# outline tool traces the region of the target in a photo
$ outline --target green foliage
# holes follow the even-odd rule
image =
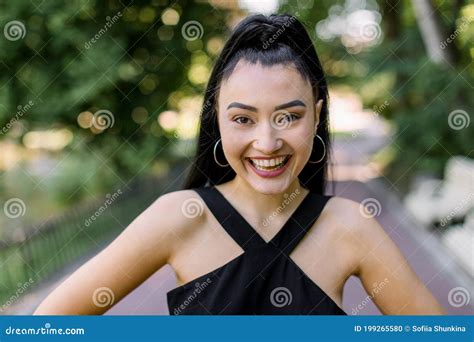
[[[446,47],[454,57],[453,62],[436,64],[427,57],[421,36],[409,2],[405,2],[402,7],[401,26],[397,36],[387,39],[379,46],[368,53],[367,61],[372,67],[377,67],[377,73],[391,74],[394,80],[393,84],[387,89],[385,96],[365,103],[370,106],[388,100],[389,104],[388,109],[381,114],[393,120],[397,128],[394,143],[397,153],[391,164],[390,175],[397,178],[403,175],[409,175],[419,171],[433,173],[441,178],[447,160],[454,155],[473,156],[474,136],[474,125],[466,123],[472,120],[472,108],[474,108],[474,98],[466,95],[472,92],[474,81],[474,68],[472,68],[472,57],[469,50],[471,46],[465,41],[466,36],[471,36],[474,32],[464,28],[465,19],[463,15],[465,7],[457,9],[446,4],[435,4],[438,18],[447,37],[463,24],[456,39]]]
[[[125,2],[116,0],[106,2],[80,0],[65,2],[44,2],[34,5],[29,1],[0,2],[0,28],[12,21],[19,21],[24,24],[26,30],[24,39],[10,40],[0,36],[0,127],[4,127],[15,115],[18,106],[34,101],[34,107],[22,116],[21,122],[25,128],[20,135],[11,137],[21,143],[22,136],[30,129],[66,126],[79,136],[85,135],[90,138],[89,145],[95,150],[107,151],[112,157],[111,163],[121,166],[116,171],[127,177],[142,171],[143,163],[155,157],[156,152],[163,146],[164,157],[173,157],[165,153],[173,136],[166,133],[157,123],[158,114],[170,108],[169,94],[189,84],[188,73],[192,63],[191,58],[196,51],[207,55],[206,44],[210,38],[221,36],[226,27],[226,10],[213,8],[207,3],[186,1],[174,2],[163,0]],[[94,113],[102,108],[113,113],[114,125],[100,134],[78,127],[77,116],[84,111]],[[193,41],[183,38],[182,26],[190,20],[198,21],[203,28],[201,38]],[[178,22],[165,24],[162,17],[166,10],[171,10],[180,18]],[[144,120],[139,121],[132,119],[132,111],[138,107],[143,107],[146,112]],[[186,95],[202,93],[202,85],[190,85]]]
[[[387,171],[389,176],[397,180],[402,176],[408,179],[413,173],[421,171],[435,173],[441,176],[446,162],[453,155],[463,155],[473,157],[474,135],[473,113],[474,99],[471,95],[474,84],[474,73],[472,45],[474,38],[474,27],[471,22],[474,15],[474,6],[462,1],[454,2],[433,1],[436,11],[432,14],[440,23],[445,39],[455,33],[455,38],[444,48],[453,55],[453,62],[438,65],[429,60],[410,0],[398,1],[366,1],[367,9],[378,11],[382,17],[380,24],[382,38],[380,44],[357,51],[346,49],[339,39],[323,40],[314,33],[318,23],[340,11],[351,2],[342,0],[311,3],[308,8],[302,8],[302,1],[288,0],[280,9],[296,15],[303,20],[316,43],[316,48],[327,74],[330,86],[350,84],[354,91],[362,97],[365,107],[384,109],[376,112],[392,121],[396,129],[392,149],[395,153]],[[453,122],[447,120],[453,111],[465,111],[461,115],[457,115],[457,120],[472,121],[469,125],[461,129],[452,128]]]

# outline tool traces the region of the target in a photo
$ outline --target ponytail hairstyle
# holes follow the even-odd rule
[[[244,60],[253,64],[260,63],[265,66],[270,66],[279,64],[294,65],[304,79],[310,82],[313,91],[314,105],[319,99],[323,100],[317,133],[325,143],[326,151],[323,159],[317,164],[307,163],[298,176],[301,186],[315,193],[324,194],[330,149],[328,111],[328,93],[326,80],[314,46],[306,30],[299,20],[294,16],[286,14],[265,16],[261,14],[255,14],[247,17],[236,26],[217,59],[214,66],[205,92],[203,106],[201,112],[197,151],[183,189],[189,189],[209,185],[216,185],[232,180],[236,175],[234,170],[230,167],[220,167],[214,160],[213,147],[220,138],[217,114],[217,97],[219,93],[219,87],[224,80],[228,79],[239,60]],[[313,143],[313,150],[309,160],[317,160],[321,158],[323,148],[320,139],[315,137]],[[217,151],[217,159],[225,164],[225,156],[220,146]]]

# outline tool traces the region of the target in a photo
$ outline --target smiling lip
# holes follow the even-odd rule
[[[290,154],[283,154],[285,155],[280,155],[269,157],[248,157],[245,159],[255,159],[264,160],[273,159],[281,157],[285,157],[289,155]]]
[[[265,178],[269,178],[278,176],[285,172],[289,164],[290,158],[291,160],[292,155],[287,155],[285,156],[289,156],[286,160],[285,164],[280,168],[275,170],[261,170],[256,168],[253,164],[249,158],[245,158],[253,171],[258,175]],[[251,158],[254,159],[271,159],[276,158],[274,157],[272,158]]]

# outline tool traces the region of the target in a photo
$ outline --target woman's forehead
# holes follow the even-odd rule
[[[298,98],[310,99],[312,95],[312,89],[309,82],[303,78],[294,65],[288,65],[278,64],[270,66],[266,66],[239,61],[229,78],[222,82],[220,89],[220,103],[230,102],[240,100],[260,99],[266,102],[271,102],[273,97],[277,103],[282,102],[282,97],[293,99]]]

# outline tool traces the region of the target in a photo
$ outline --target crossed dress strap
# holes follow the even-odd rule
[[[284,225],[269,243],[280,249],[281,252],[289,256],[317,220],[319,217],[325,205],[332,196],[322,195],[310,192],[306,196]]]
[[[302,239],[317,219],[325,205],[332,196],[324,196],[309,192],[293,213],[274,237],[267,243],[224,196],[221,192],[214,187],[198,187],[194,189],[201,197],[217,220],[226,231],[239,245],[245,251],[254,248],[260,247],[266,244],[271,244],[279,249],[288,256]]]
[[[217,220],[226,231],[239,245],[244,251],[264,245],[266,242],[261,237],[220,192],[214,187],[196,187],[198,188],[193,188],[201,197]]]

